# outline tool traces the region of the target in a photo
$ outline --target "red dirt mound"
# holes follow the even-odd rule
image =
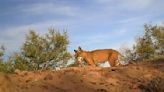
[[[55,71],[30,71],[32,72],[25,71],[21,71],[17,70],[15,74],[6,74],[0,73],[0,92],[145,92],[145,91],[149,92],[153,92],[152,90],[157,90],[157,91],[153,91],[156,92],[160,92],[159,91],[164,92],[164,85],[161,83],[164,83],[164,63],[156,64],[151,63],[145,64],[147,63],[143,64],[132,64],[124,66],[107,68],[93,67],[84,67],[80,68],[78,67],[66,68],[61,70]],[[159,88],[158,88],[152,85],[158,85]]]

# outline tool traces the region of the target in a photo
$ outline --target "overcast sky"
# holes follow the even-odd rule
[[[87,50],[110,48],[119,49],[123,43],[128,46],[132,45],[136,36],[141,35],[143,31],[143,24],[152,22],[153,24],[160,23],[164,21],[164,0],[0,0],[0,44],[4,44],[7,48],[7,53],[10,53],[14,51],[18,51],[21,45],[24,40],[25,36],[28,32],[31,29],[35,30],[41,34],[48,32],[48,28],[67,29],[70,41],[69,51],[73,52],[73,49],[75,49],[79,46]]]

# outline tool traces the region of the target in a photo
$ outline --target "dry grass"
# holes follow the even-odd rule
[[[141,85],[140,88],[144,90],[146,91],[144,92],[164,92],[164,78],[158,77],[156,77],[154,78],[145,85]]]

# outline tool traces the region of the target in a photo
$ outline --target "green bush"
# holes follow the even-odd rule
[[[8,62],[0,62],[0,72],[10,73],[14,72],[14,66]]]
[[[66,65],[68,60],[71,58],[71,54],[67,51],[67,49],[69,42],[67,34],[67,32],[64,32],[62,33],[56,30],[52,29],[50,29],[48,33],[42,36],[41,36],[34,31],[30,31],[28,35],[27,33],[26,39],[21,49],[21,52],[13,56],[13,60],[15,64],[15,68],[22,70],[30,70],[53,69],[56,67],[62,66],[62,67]]]
[[[30,71],[37,70],[41,70],[54,69],[57,67],[64,67],[66,66],[68,61],[71,57],[71,55],[67,50],[67,49],[69,42],[68,36],[66,31],[62,32],[58,31],[54,29],[50,29],[45,35],[40,35],[34,31],[30,31],[26,36],[26,39],[22,46],[22,47],[19,53],[15,53],[9,57],[7,61],[4,61],[3,58],[5,51],[5,47],[3,46],[0,47],[0,72],[12,72],[16,69],[23,70],[32,70]]]
[[[156,59],[163,59],[164,57],[164,48],[163,50],[164,46],[164,26],[162,25],[156,25],[146,24],[144,27],[144,32],[143,36],[141,36],[137,38],[132,50],[128,49],[124,49],[125,51],[123,52],[127,52],[124,56],[130,61],[146,61],[144,60],[148,61],[152,61]]]

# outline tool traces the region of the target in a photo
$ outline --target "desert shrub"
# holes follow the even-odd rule
[[[133,61],[136,61],[136,55],[134,51],[134,46],[131,50],[128,46],[124,45],[122,45],[120,49],[119,50],[120,52],[123,56],[118,59],[121,61],[123,61],[124,64],[126,64]]]
[[[156,77],[152,79],[147,85],[142,87],[146,92],[164,92],[164,78],[158,77]]]
[[[149,24],[147,24],[143,27],[145,28],[143,37],[140,37],[137,39],[136,46],[135,50],[137,54],[141,60],[150,60],[162,58],[164,57],[164,39],[163,41],[164,37],[164,26],[162,25],[154,25],[156,26]]]
[[[67,66],[68,67],[77,67],[79,65],[76,63],[72,63]]]
[[[144,34],[136,39],[136,40],[135,44],[134,44],[132,49],[127,48],[123,50],[125,51],[124,56],[125,56],[127,60],[132,61],[152,61],[156,59],[164,59],[164,27],[163,25],[159,25],[145,24],[144,27]]]
[[[158,77],[155,78],[148,83],[147,87],[147,91],[150,92],[164,92],[164,78]]]
[[[14,68],[13,64],[11,64],[8,62],[0,62],[0,72],[10,73],[14,72]]]
[[[33,68],[29,66],[31,65],[26,61],[26,59],[19,54],[18,53],[14,53],[8,60],[8,62],[12,62],[14,69],[25,70],[32,70],[32,69]],[[30,67],[31,68],[31,69],[29,69]]]
[[[0,48],[0,62],[4,61],[3,60],[3,57],[5,52],[5,48],[6,47],[2,46]]]
[[[5,48],[6,47],[2,46],[0,48],[0,72],[10,73],[14,71],[13,64],[7,61],[4,61],[3,58],[5,52]]]
[[[71,54],[67,51],[67,49],[69,42],[67,34],[68,33],[64,31],[63,33],[54,29],[50,29],[45,35],[40,35],[34,31],[30,31],[28,35],[27,33],[26,39],[21,49],[20,53],[18,53],[13,56],[13,60],[15,65],[15,68],[22,70],[30,70],[53,69],[56,67],[62,66],[62,67],[66,65],[68,60],[71,58]]]

